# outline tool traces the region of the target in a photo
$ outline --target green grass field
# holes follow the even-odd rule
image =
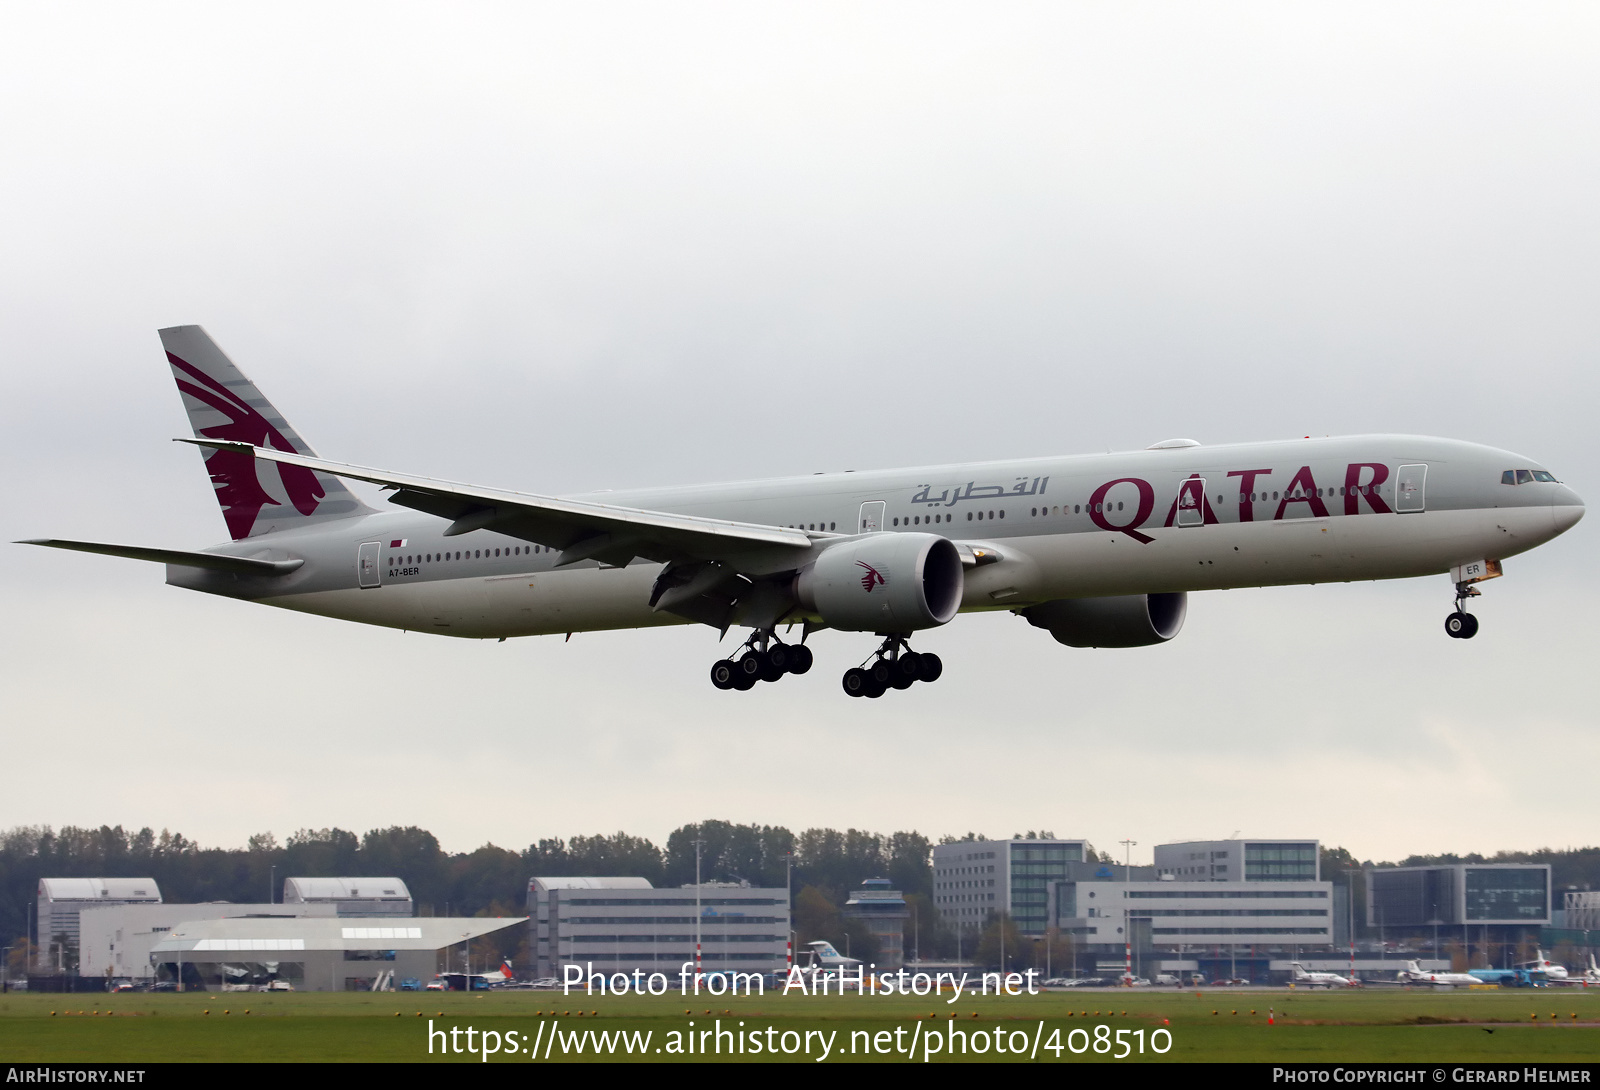
[[[465,1027],[491,1032],[515,1050],[488,1055],[492,1062],[528,1062],[534,1058],[575,1062],[598,1059],[583,1031],[651,1033],[631,1057],[620,1048],[608,1060],[818,1060],[823,1037],[813,1037],[810,1056],[760,1053],[687,1055],[684,1034],[722,1028],[780,1044],[802,1042],[804,1033],[833,1034],[829,1060],[906,1062],[907,1053],[871,1054],[872,1043],[893,1049],[897,1027],[902,1050],[916,1039],[919,1063],[936,1029],[942,1044],[953,1039],[950,1013],[970,1045],[965,1055],[934,1052],[933,1061],[1058,1061],[1049,1045],[1055,1032],[1062,1062],[1109,1061],[1091,1043],[1099,1025],[1112,1042],[1119,1029],[1133,1054],[1120,1062],[1235,1061],[1600,1062],[1600,990],[1571,989],[1459,993],[1391,989],[1308,993],[1301,991],[1083,991],[1014,998],[965,998],[953,1006],[939,999],[777,996],[691,1001],[679,996],[564,998],[557,992],[341,994],[0,995],[0,1060],[85,1062],[232,1061],[479,1062],[479,1056],[444,1052],[439,1038],[430,1056],[427,1030],[460,1029],[454,1044],[465,1048]],[[1170,1032],[1171,1048],[1162,1055],[1151,1052],[1155,1030]],[[986,1052],[975,1055],[970,1046],[981,1032]],[[572,1032],[586,1051],[571,1054]],[[996,1052],[995,1030],[1007,1051]]]

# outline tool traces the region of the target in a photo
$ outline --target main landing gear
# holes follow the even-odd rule
[[[878,698],[889,689],[906,689],[917,681],[934,682],[942,675],[942,661],[936,654],[913,652],[904,637],[889,634],[875,654],[875,660],[870,665],[851,669],[845,672],[842,679],[843,690],[852,697]]]
[[[1448,616],[1445,622],[1446,633],[1452,638],[1469,639],[1477,634],[1479,627],[1478,619],[1464,610],[1468,598],[1480,596],[1481,591],[1466,583],[1457,583],[1456,589],[1455,611]]]
[[[813,653],[803,644],[791,645],[780,642],[771,630],[762,630],[752,634],[745,644],[743,653],[733,658],[720,660],[711,668],[711,681],[718,689],[748,691],[759,681],[775,682],[787,674],[805,674],[813,664]]]

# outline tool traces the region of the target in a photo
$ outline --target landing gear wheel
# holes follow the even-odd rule
[[[711,669],[711,680],[714,686],[721,690],[734,689],[736,680],[735,663],[730,660],[723,659],[715,663]]]
[[[897,690],[903,690],[908,688],[918,680],[920,671],[918,660],[920,656],[913,652],[907,652],[889,663],[891,676],[890,686]]]
[[[842,680],[842,686],[847,695],[854,697],[863,697],[870,686],[870,678],[864,670],[857,668],[852,668],[844,673]]]
[[[813,654],[809,648],[803,645],[798,645],[787,648],[791,656],[791,662],[788,668],[790,673],[797,675],[805,674],[812,666],[814,659]]]
[[[1464,614],[1466,621],[1466,627],[1459,638],[1466,639],[1472,638],[1477,634],[1479,626],[1478,618],[1474,615],[1470,614]]]
[[[867,668],[866,672],[873,683],[878,688],[880,696],[882,691],[888,688],[894,677],[890,662],[884,659],[880,659]]]
[[[762,677],[765,665],[765,658],[758,651],[750,650],[741,655],[735,664],[736,672],[741,683],[749,682],[735,687],[747,689]]]
[[[781,644],[775,644],[767,650],[763,656],[762,669],[760,674],[761,680],[769,682],[776,682],[787,673],[790,660],[789,648]]]
[[[921,653],[917,656],[918,660],[919,680],[929,683],[936,681],[942,674],[942,660],[934,653]]]
[[[868,678],[869,685],[862,695],[868,698],[875,699],[881,697],[888,687],[877,680],[870,674]]]
[[[1447,634],[1453,638],[1464,639],[1469,639],[1476,635],[1479,626],[1478,619],[1473,615],[1458,610],[1447,617],[1445,627]]]
[[[736,662],[735,679],[732,688],[738,691],[747,691],[753,688],[759,680],[759,676],[748,675],[737,669],[737,664]]]

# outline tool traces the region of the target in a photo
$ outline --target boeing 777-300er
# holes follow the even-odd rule
[[[742,690],[811,668],[807,637],[819,628],[876,635],[882,643],[842,680],[849,695],[873,697],[941,676],[940,658],[910,648],[914,634],[949,623],[960,612],[1007,610],[1073,647],[1129,647],[1164,643],[1179,634],[1190,591],[1450,575],[1456,603],[1444,626],[1453,638],[1472,638],[1479,624],[1466,607],[1481,581],[1502,575],[1502,560],[1545,543],[1577,523],[1585,511],[1579,496],[1532,458],[1463,441],[1404,435],[1374,435],[1211,446],[1176,438],[1143,450],[554,497],[366,468],[320,459],[198,325],[159,331],[207,468],[232,541],[197,551],[49,539],[29,543],[165,563],[168,584],[368,624],[480,639],[690,623],[751,632],[740,653],[718,661],[710,673],[717,688]],[[399,510],[374,510],[347,490],[342,478],[378,485]],[[799,623],[799,643],[779,638]]]

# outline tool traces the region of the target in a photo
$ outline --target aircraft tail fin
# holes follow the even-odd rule
[[[168,327],[158,331],[195,437],[230,440],[314,457],[314,453],[282,416],[199,325]],[[231,537],[237,540],[289,528],[309,521],[344,518],[372,511],[336,478],[300,467],[276,465],[236,451],[202,450]]]

